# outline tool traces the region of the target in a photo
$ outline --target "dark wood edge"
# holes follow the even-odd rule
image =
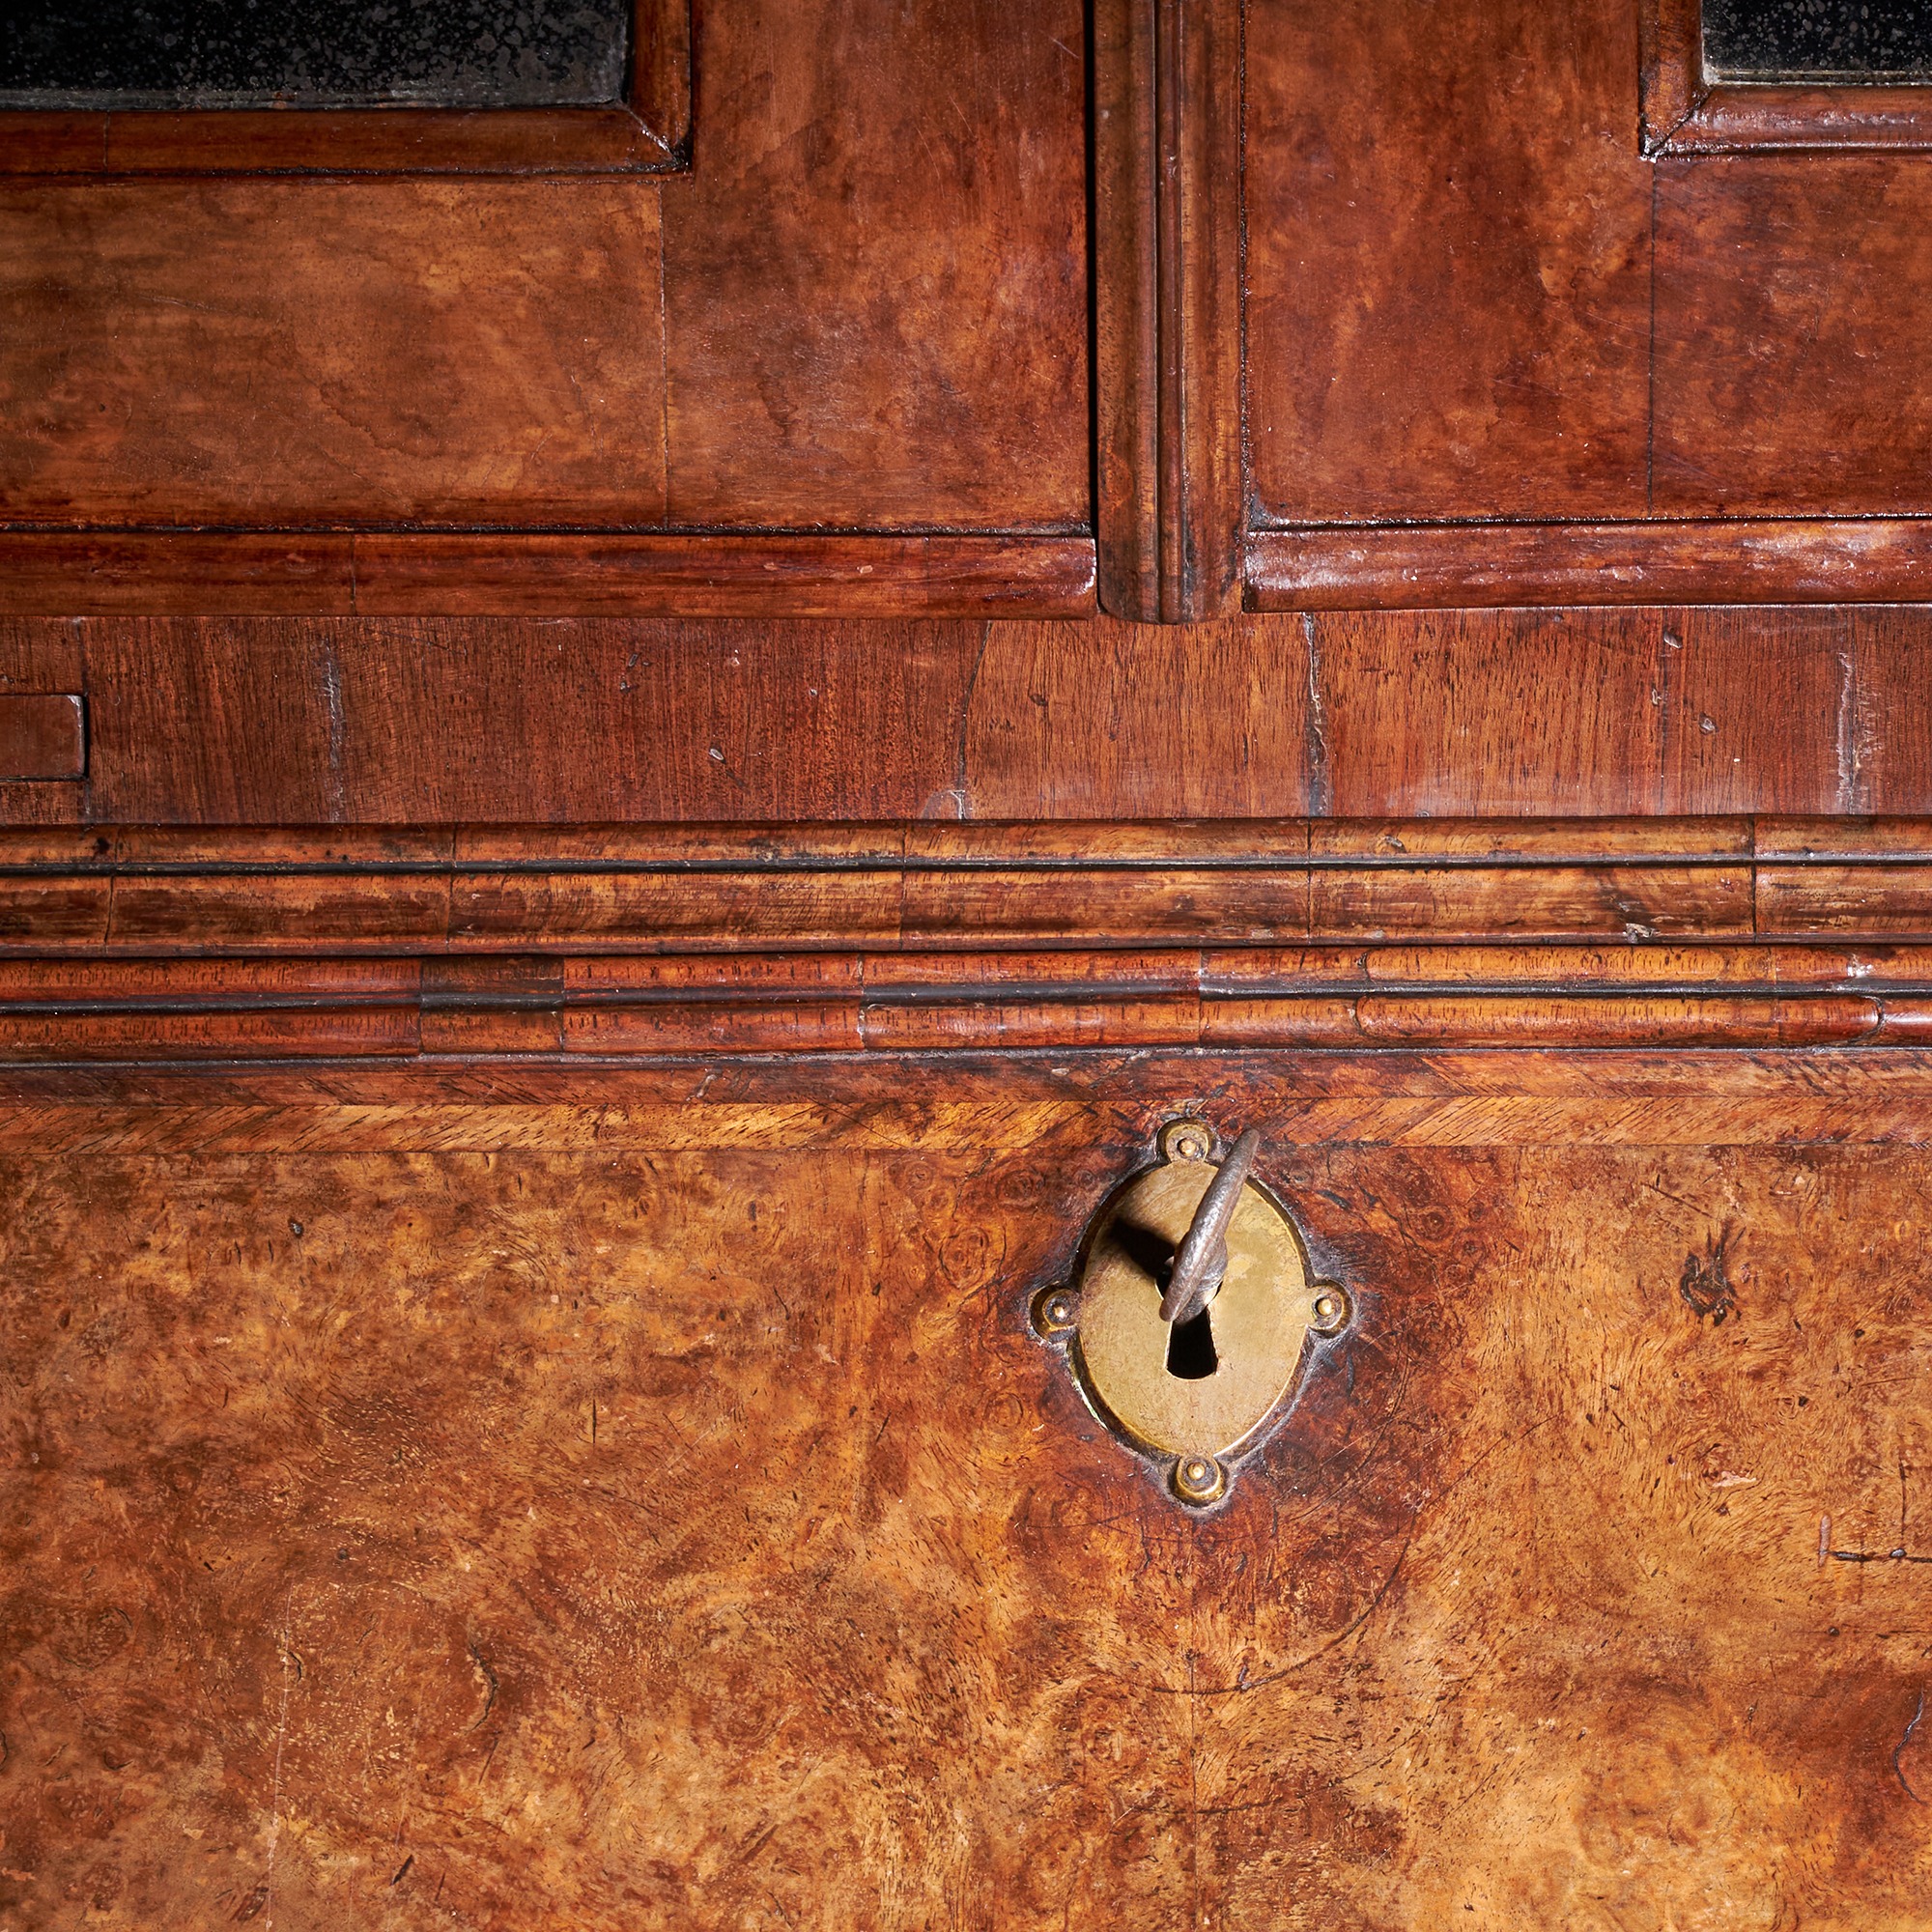
[[[1083,616],[1094,611],[1094,547],[1085,536],[463,533],[201,531],[66,532],[0,529],[0,615],[349,615],[931,616],[1001,613],[1038,617]]]
[[[0,176],[139,177],[156,175],[663,173],[687,166],[690,129],[690,36],[688,0],[635,0],[632,66],[627,101],[603,107],[490,110],[431,108],[61,113],[0,109]]]
[[[1193,622],[1232,608],[1237,597],[1245,476],[1241,428],[1241,7],[1238,0],[1100,0],[1092,11],[1095,477],[1100,599],[1111,613],[1141,622]]]
[[[1283,527],[1251,530],[1247,546],[1247,609],[1258,611],[1736,603],[1901,603],[1932,600],[1932,518],[1741,518],[1688,522],[1491,523]]]
[[[1932,147],[1932,86],[1776,85],[1713,82],[1706,78],[1702,58],[1701,0],[1644,0],[1640,14],[1641,87],[1641,144],[1647,156],[1664,157],[1777,150]]]

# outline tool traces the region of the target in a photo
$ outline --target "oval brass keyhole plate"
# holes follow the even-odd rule
[[[1217,1173],[1212,1131],[1196,1120],[1171,1122],[1160,1136],[1161,1162],[1131,1178],[1103,1204],[1087,1236],[1074,1284],[1043,1293],[1035,1305],[1036,1326],[1046,1339],[1065,1346],[1069,1365],[1094,1415],[1137,1450],[1171,1463],[1170,1482],[1178,1497],[1198,1506],[1226,1493],[1230,1461],[1258,1439],[1296,1392],[1309,1333],[1332,1337],[1351,1319],[1349,1297],[1336,1284],[1312,1280],[1303,1240],[1283,1206],[1252,1178],[1242,1184],[1225,1232],[1226,1264],[1218,1291],[1199,1316],[1169,1323],[1160,1305],[1174,1260]]]

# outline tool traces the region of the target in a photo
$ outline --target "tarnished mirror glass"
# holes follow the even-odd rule
[[[1932,81],[1932,0],[1702,0],[1703,64],[1711,80],[1771,83],[1819,81],[1871,83]]]
[[[275,0],[6,0],[0,7],[0,107],[68,109],[188,109],[375,106],[536,107],[595,105],[622,99],[628,63],[631,0],[311,0],[298,7]]]

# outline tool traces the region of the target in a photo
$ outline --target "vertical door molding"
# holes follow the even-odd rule
[[[1244,495],[1241,395],[1241,0],[1098,0],[1094,13],[1096,511],[1100,601],[1113,614],[1141,621],[1194,622],[1238,604]]]

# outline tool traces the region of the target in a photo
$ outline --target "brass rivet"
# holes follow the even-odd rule
[[[1170,1122],[1160,1131],[1159,1144],[1163,1157],[1170,1161],[1205,1161],[1211,1155],[1215,1141],[1213,1130],[1205,1122],[1193,1120],[1181,1120]]]
[[[1318,1333],[1328,1335],[1337,1333],[1348,1324],[1350,1310],[1347,1296],[1338,1289],[1324,1286],[1315,1295],[1311,1310],[1311,1325]]]
[[[1184,1502],[1200,1505],[1217,1501],[1226,1492],[1229,1477],[1226,1468],[1216,1458],[1195,1456],[1181,1458],[1175,1465],[1172,1482],[1175,1492]]]
[[[1036,1299],[1033,1311],[1034,1323],[1038,1333],[1045,1337],[1056,1338],[1069,1332],[1077,1324],[1077,1298],[1068,1289],[1058,1288],[1045,1290]]]

